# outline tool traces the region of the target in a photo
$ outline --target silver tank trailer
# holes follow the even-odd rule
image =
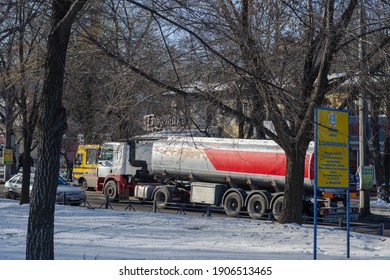
[[[275,190],[275,186],[282,191],[285,182],[286,164],[285,154],[282,148],[273,141],[269,140],[232,139],[189,137],[174,137],[162,141],[158,141],[154,143],[152,152],[151,171],[155,176],[160,177],[169,176],[186,180],[217,183],[223,183],[231,182],[236,185],[241,187],[249,184],[256,189]],[[307,190],[312,190],[312,186],[311,179],[313,178],[314,158],[313,154],[314,148],[312,143],[305,157],[305,174],[304,185]]]

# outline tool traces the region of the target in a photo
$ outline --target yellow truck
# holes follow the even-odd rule
[[[80,185],[85,190],[92,188],[96,189],[97,175],[97,158],[99,154],[100,149],[100,145],[84,144],[86,145],[79,145],[76,155],[73,168],[73,183]]]

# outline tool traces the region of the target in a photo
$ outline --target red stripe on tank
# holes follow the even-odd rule
[[[205,153],[212,164],[217,171],[234,172],[257,174],[261,174],[279,176],[286,176],[286,158],[285,153],[269,152],[245,151],[228,150],[204,149]],[[305,168],[304,177],[308,179],[309,173],[308,169],[310,165],[310,174],[313,174],[313,168],[312,164],[308,165],[309,162],[312,163],[312,155],[307,153],[305,160]]]

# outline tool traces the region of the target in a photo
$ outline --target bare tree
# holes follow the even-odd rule
[[[15,110],[17,86],[14,81],[15,77],[15,50],[13,46],[17,39],[17,35],[16,31],[18,27],[14,23],[15,16],[14,13],[15,2],[2,5],[0,12],[1,35],[0,40],[0,59],[1,89],[0,95],[3,101],[1,105],[2,110],[1,115],[1,120],[4,125],[5,147],[9,149],[14,148],[14,136]],[[5,167],[5,180],[9,179],[11,174],[15,171],[15,165]]]
[[[157,92],[162,90],[151,83],[147,83],[142,79],[116,60],[109,57],[100,49],[99,43],[112,53],[119,54],[128,60],[138,64],[143,64],[145,68],[161,71],[161,46],[150,26],[152,19],[150,15],[139,9],[126,5],[126,1],[99,1],[87,10],[89,15],[79,20],[81,28],[77,30],[77,38],[70,44],[66,79],[73,82],[66,84],[64,100],[65,104],[69,110],[69,115],[72,120],[77,131],[84,135],[84,139],[89,143],[99,143],[110,138],[115,139],[122,139],[141,134],[143,116],[150,113],[151,104],[158,104]],[[87,38],[93,38],[97,45],[92,44]]]
[[[73,23],[78,13],[86,3],[86,0],[66,1],[68,0],[53,0],[51,8],[52,12],[51,30],[48,39],[47,51],[45,69],[46,69],[40,110],[38,124],[38,158],[28,222],[28,226],[26,248],[26,259],[54,259],[54,216],[56,192],[56,187],[58,183],[59,164],[62,138],[67,128],[66,119],[66,112],[62,105],[62,97],[64,73],[66,56],[72,23]]]
[[[43,38],[41,32],[45,26],[42,22],[45,15],[44,5],[40,2],[34,1],[27,2],[21,1],[15,5],[18,27],[17,31],[18,37],[18,42],[17,46],[18,50],[19,72],[18,94],[17,102],[21,119],[22,127],[23,151],[22,156],[19,160],[19,165],[23,167],[23,178],[20,204],[24,204],[29,202],[30,190],[30,175],[33,162],[31,155],[34,133],[38,116],[38,95],[41,76],[39,75],[42,71],[39,61],[39,57]]]
[[[313,125],[314,107],[324,104],[326,94],[354,76],[360,68],[356,61],[351,61],[347,54],[357,54],[354,50],[360,34],[353,24],[359,20],[356,11],[357,1],[352,0],[328,1],[318,2],[308,1],[304,3],[293,1],[207,1],[138,1],[126,0],[121,2],[126,9],[130,9],[123,3],[128,3],[148,12],[154,20],[154,28],[148,29],[159,32],[166,54],[159,64],[147,64],[148,57],[141,52],[135,57],[126,56],[130,48],[125,40],[107,40],[108,35],[99,37],[87,33],[91,41],[99,47],[105,55],[113,59],[124,69],[128,69],[167,91],[175,93],[182,98],[188,120],[192,121],[187,105],[195,102],[186,102],[194,99],[200,104],[208,103],[222,111],[238,118],[242,135],[244,123],[257,127],[260,135],[271,137],[285,150],[287,157],[287,171],[283,207],[283,213],[280,217],[280,222],[301,222],[303,186],[303,175],[305,155],[309,143],[313,137]],[[205,81],[233,81],[246,91],[237,91],[230,95],[223,95],[214,90],[205,89],[196,86],[190,90],[185,86],[200,80]],[[131,16],[123,12],[118,4],[113,10],[121,12],[124,17],[114,17],[111,26],[116,34]],[[246,100],[250,100],[256,111],[249,115],[241,109]],[[263,126],[263,121],[266,116],[273,122],[274,132]],[[376,46],[381,50],[389,43],[386,39]],[[197,71],[186,71],[195,65],[194,61],[203,68],[196,67]],[[342,72],[344,75],[333,78],[329,74]],[[383,29],[383,27],[366,31],[371,34]],[[233,94],[246,93],[237,100]],[[148,55],[151,48],[145,48]],[[118,32],[122,35],[131,33]],[[145,64],[154,68],[143,67]],[[109,113],[110,106],[105,106]]]
[[[236,69],[238,75],[252,77],[260,103],[263,104],[269,118],[272,122],[276,133],[265,129],[266,134],[277,142],[287,154],[287,172],[283,205],[283,214],[279,217],[282,223],[301,222],[303,187],[303,177],[305,154],[309,143],[313,136],[313,126],[314,108],[323,104],[325,96],[334,84],[340,83],[342,79],[329,79],[331,72],[340,69],[338,54],[358,41],[359,33],[351,23],[357,22],[357,1],[330,1],[318,2],[308,1],[304,3],[293,1],[251,1],[243,0],[238,2],[224,1],[171,2],[151,1],[151,6],[135,1],[127,0],[131,3],[148,11],[157,17],[177,27],[191,35],[206,48],[208,53],[224,62],[226,66]],[[239,46],[232,51],[232,44],[225,48],[221,43],[223,39],[229,38]],[[240,115],[237,110],[217,102],[228,111],[235,111],[235,114]],[[360,68],[355,64],[352,69],[357,72]],[[142,71],[132,68],[144,75]],[[241,64],[241,58],[245,63]],[[181,8],[183,12],[178,12]],[[372,30],[366,32],[376,32]],[[164,87],[169,88],[163,83]]]
[[[20,204],[28,203],[30,191],[30,167],[32,163],[31,153],[33,140],[33,136],[38,112],[38,95],[42,69],[40,61],[40,55],[42,48],[42,43],[45,24],[45,5],[40,1],[11,1],[0,8],[4,14],[2,25],[7,31],[8,36],[2,45],[4,50],[2,59],[4,67],[3,76],[3,85],[7,88],[13,99],[12,103],[5,102],[5,111],[8,120],[12,115],[12,125],[8,125],[7,132],[12,130],[13,135],[8,133],[7,138],[9,142],[15,136],[15,142],[19,145],[22,141],[22,156],[19,157],[19,161],[15,158],[15,167],[11,171],[12,174],[18,171],[16,164],[18,162],[20,166],[24,166],[23,173],[24,173],[21,193]],[[15,157],[19,156],[16,153],[19,149],[15,149]]]

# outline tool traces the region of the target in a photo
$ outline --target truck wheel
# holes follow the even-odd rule
[[[110,181],[105,185],[104,189],[104,193],[106,196],[107,194],[110,201],[117,201],[118,199],[118,192],[117,185],[115,181]]]
[[[167,189],[163,188],[158,188],[154,194],[154,200],[158,208],[162,208],[166,207],[170,199],[169,198],[169,192]]]
[[[254,219],[258,219],[262,218],[265,214],[267,210],[267,205],[266,201],[262,195],[258,194],[255,194],[251,196],[248,202],[247,210],[250,217]]]
[[[224,202],[224,207],[225,213],[229,216],[238,216],[243,204],[242,201],[241,197],[238,193],[234,192],[233,192],[228,195],[227,196]]]
[[[86,180],[82,179],[81,179],[80,183],[80,187],[84,189],[84,190],[88,190],[88,185]]]
[[[281,214],[282,210],[283,200],[283,196],[279,196],[273,203],[272,208],[272,213],[275,219],[278,220]]]

